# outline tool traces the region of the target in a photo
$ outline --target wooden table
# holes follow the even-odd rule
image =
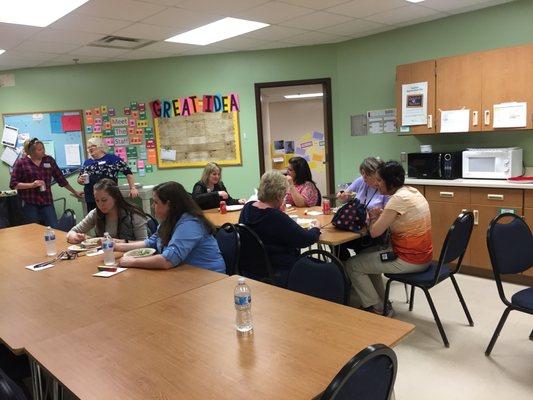
[[[253,303],[254,335],[238,335],[234,326],[233,290],[238,278],[233,276],[150,305],[29,346],[28,352],[64,385],[81,399],[239,399],[310,399],[322,391],[341,368],[351,357],[370,344],[382,343],[392,347],[413,330],[413,325],[311,297],[247,279],[252,291]]]
[[[305,215],[305,211],[322,211],[320,206],[304,208],[291,207],[286,210],[287,214],[292,215],[297,215],[301,218],[317,219],[320,223],[321,227],[321,234],[319,239],[319,243],[332,246],[337,246],[361,237],[361,234],[347,231],[339,230],[330,224],[334,214],[326,215],[319,215],[317,216]],[[240,215],[240,211],[230,212],[221,215],[217,208],[216,209],[204,210],[204,214],[217,228],[228,222],[234,224],[238,223]]]
[[[98,278],[90,276],[97,271],[96,266],[102,264],[102,254],[92,257],[84,256],[74,260],[57,262],[55,267],[35,272],[25,269],[24,266],[46,260],[43,236],[45,227],[35,224],[31,224],[10,228],[0,229],[0,251],[4,258],[0,266],[0,339],[16,353],[22,353],[28,344],[56,336],[107,318],[112,317],[193,289],[217,280],[224,279],[227,275],[189,266],[183,266],[167,271],[157,271],[130,269],[110,278]],[[66,234],[56,230],[56,238],[58,250],[67,248]]]

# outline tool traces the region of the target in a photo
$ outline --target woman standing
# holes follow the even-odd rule
[[[64,187],[68,190],[75,196],[81,198],[84,192],[77,191],[71,186],[63,175],[54,158],[45,154],[45,150],[43,142],[36,138],[24,142],[24,148],[25,154],[15,162],[11,176],[10,183],[10,189],[17,189],[18,193],[23,201],[23,213],[28,223],[40,223],[46,226],[57,227],[57,217],[53,203],[53,199],[51,189],[51,181],[53,177],[60,186]]]
[[[142,258],[122,257],[119,261],[120,267],[155,269],[169,269],[184,263],[218,272],[225,273],[226,267],[217,243],[213,235],[215,228],[206,218],[201,210],[181,184],[172,181],[159,184],[153,188],[153,201],[156,217],[160,222],[157,232],[146,240],[129,243],[118,243],[114,246],[116,251],[127,251],[139,248],[148,247],[156,249],[158,254]]]
[[[79,184],[84,185],[85,200],[87,205],[87,213],[96,207],[95,199],[93,193],[93,188],[96,183],[102,179],[107,178],[112,180],[118,183],[118,176],[119,172],[123,173],[126,177],[130,188],[130,197],[137,197],[138,193],[134,183],[134,178],[132,172],[126,163],[119,157],[113,154],[106,153],[106,147],[101,138],[92,137],[87,142],[90,158],[85,161],[77,180]],[[84,178],[84,174],[88,174],[88,183]]]
[[[301,157],[292,157],[289,161],[286,178],[289,184],[289,187],[286,195],[285,202],[298,207],[309,207],[321,205],[321,195],[316,185],[312,179],[312,175],[307,161]]]
[[[136,206],[127,202],[122,195],[116,183],[110,179],[103,179],[94,185],[94,196],[97,208],[90,211],[85,218],[68,232],[66,240],[70,243],[80,243],[86,239],[86,235],[90,230],[94,228],[97,237],[102,237],[104,232],[108,232],[112,238],[117,238],[126,242],[139,240],[143,240],[147,238],[147,215],[140,209]]]
[[[236,200],[232,198],[221,180],[221,167],[216,163],[210,161],[205,167],[202,174],[201,180],[194,185],[192,195],[194,199],[203,210],[215,208],[219,207],[220,201],[225,201],[227,205],[245,204],[245,199]]]

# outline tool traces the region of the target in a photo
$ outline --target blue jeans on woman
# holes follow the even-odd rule
[[[53,228],[57,228],[57,222],[56,212],[53,204],[45,205],[37,205],[33,204],[25,203],[22,209],[25,219],[27,223],[38,223],[45,226],[50,226]]]

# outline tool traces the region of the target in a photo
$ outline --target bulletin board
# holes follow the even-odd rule
[[[154,118],[154,125],[156,137],[158,158],[158,168],[202,167],[208,162],[216,162],[221,165],[242,165],[238,112],[200,112],[186,116],[176,116],[169,118]]]
[[[16,147],[20,150],[25,139],[37,137],[45,144],[46,153],[54,158],[64,175],[68,176],[78,171],[85,160],[85,137],[83,125],[82,110],[65,110],[60,111],[25,113],[3,114],[3,124],[18,128],[18,138]]]

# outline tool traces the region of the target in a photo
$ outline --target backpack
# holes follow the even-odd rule
[[[365,205],[360,202],[356,197],[339,208],[332,219],[332,225],[339,229],[348,231],[357,232],[366,227],[366,222],[367,214]]]

